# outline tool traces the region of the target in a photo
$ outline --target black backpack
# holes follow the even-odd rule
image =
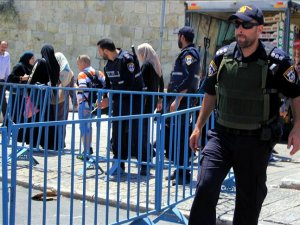
[[[103,86],[102,82],[98,79],[99,75],[99,71],[95,71],[95,75],[94,76],[92,75],[87,71],[83,71],[88,77],[89,78],[91,82],[88,84],[88,88],[102,89],[103,87]],[[91,105],[96,102],[96,101],[98,97],[98,92],[96,91],[91,91],[93,92],[89,93],[89,98],[87,99],[89,104],[90,105]]]

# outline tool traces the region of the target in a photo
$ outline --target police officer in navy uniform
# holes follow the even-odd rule
[[[195,128],[190,138],[190,147],[196,151],[201,133],[201,129],[216,106],[217,114],[215,129],[208,131],[208,142],[201,153],[197,190],[191,210],[189,220],[189,225],[216,225],[216,207],[222,182],[229,171],[233,167],[236,185],[236,203],[233,221],[233,225],[257,225],[261,207],[267,193],[266,180],[266,171],[271,151],[282,130],[278,124],[280,101],[278,95],[280,93],[291,98],[295,116],[294,126],[289,136],[288,148],[292,146],[291,155],[297,152],[300,147],[300,85],[289,56],[281,50],[259,41],[259,36],[263,29],[264,20],[262,11],[254,6],[244,6],[228,18],[235,25],[235,42],[218,50],[215,57],[210,64],[208,76],[205,82],[205,95]]]
[[[137,59],[123,49],[117,49],[111,39],[102,39],[97,43],[99,54],[104,60],[108,60],[103,71],[106,77],[106,88],[108,89],[124,91],[142,91],[144,85]],[[128,156],[128,141],[131,137],[132,149],[131,147],[132,155],[138,158],[138,120],[132,120],[132,133],[129,134],[129,120],[124,120],[122,121],[114,121],[112,127],[112,147],[114,159],[126,160]],[[116,93],[114,94],[110,94],[110,98],[112,95],[113,105],[112,103],[113,116],[121,116],[137,114],[141,113],[141,95],[132,95],[132,102],[130,102],[130,94],[121,94]],[[111,168],[110,175],[114,175],[118,173],[118,169],[122,174],[125,170],[125,165],[123,161],[121,164]],[[100,102],[100,107],[104,108],[108,106],[108,97],[107,96]],[[142,154],[141,159],[146,162],[147,159],[146,149],[142,148]],[[141,175],[146,175],[146,166],[142,165],[140,172]],[[119,123],[121,123],[121,139],[118,138],[119,127]]]
[[[194,35],[194,31],[190,26],[185,26],[180,29],[178,33],[178,46],[181,50],[175,62],[174,68],[171,74],[170,80],[167,91],[169,93],[196,93],[199,85],[200,77],[200,56],[199,52],[193,43]],[[184,151],[184,148],[186,140],[185,135],[187,132],[190,134],[189,130],[191,126],[186,127],[185,120],[190,118],[186,118],[186,114],[181,115],[180,140],[180,147],[169,153],[169,148],[170,132],[174,135],[172,140],[176,141],[175,130],[171,131],[175,126],[171,127],[170,121],[166,121],[165,134],[165,141],[166,157],[173,161],[181,167],[186,167],[183,169],[175,170],[170,177],[173,185],[178,184],[178,185],[189,184],[191,179],[190,172],[187,168],[189,164],[189,158],[191,154],[191,151]],[[191,99],[190,103],[186,97],[181,96],[177,98],[171,97],[167,97],[167,111],[172,112],[189,108],[194,106],[194,101]],[[176,181],[176,176],[179,179]],[[174,143],[172,146],[176,146]]]

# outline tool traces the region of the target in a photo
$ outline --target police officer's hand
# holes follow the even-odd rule
[[[202,132],[203,131],[196,126],[191,135],[189,141],[190,147],[194,152],[199,151],[200,147],[199,149],[199,140],[201,136]]]
[[[295,124],[289,135],[288,140],[288,144],[287,148],[289,149],[292,145],[293,147],[291,151],[290,150],[290,155],[294,155],[298,150],[299,152],[300,146],[300,126],[297,126]]]
[[[179,106],[180,104],[180,100],[182,100],[178,98],[178,100],[175,99],[170,106],[170,112],[175,112]]]
[[[99,108],[99,105],[101,109],[107,108],[109,103],[109,99],[107,98],[103,98],[98,106]]]

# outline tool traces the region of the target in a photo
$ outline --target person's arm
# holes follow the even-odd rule
[[[196,122],[195,127],[190,137],[190,146],[193,151],[197,151],[199,146],[199,144],[198,143],[201,136],[202,130],[207,120],[215,108],[216,100],[216,95],[211,95],[206,93],[204,96],[201,107],[199,115]]]
[[[159,95],[158,98],[156,109],[157,111],[161,111],[162,110],[163,96]],[[163,75],[161,75],[161,77],[159,79],[159,91],[160,93],[164,93],[164,82]]]
[[[78,106],[76,95],[76,92],[73,90],[69,90],[68,92],[69,94],[70,99],[71,97],[72,104],[74,108],[77,108]],[[73,73],[72,71],[72,76],[71,80],[69,84],[69,87],[73,88],[76,87]]]
[[[10,75],[8,76],[7,81],[7,82],[12,83],[20,83],[21,81],[21,77],[25,75],[25,71],[23,70],[22,65],[18,63],[16,66],[14,66],[12,71]]]
[[[10,55],[8,55],[7,66],[5,73],[5,79],[7,82],[8,76],[9,76],[11,71],[9,70],[11,70],[11,66]]]
[[[173,102],[171,103],[170,108],[170,112],[172,112],[176,111],[180,104],[180,103],[184,96],[177,96],[179,97],[175,98]],[[183,90],[179,93],[185,94],[183,93],[187,93],[187,89]]]
[[[290,150],[290,155],[294,155],[300,148],[300,96],[297,97],[292,99],[291,101],[291,105],[294,121],[293,129],[291,131],[288,138],[288,150],[292,145],[293,147],[291,151]]]

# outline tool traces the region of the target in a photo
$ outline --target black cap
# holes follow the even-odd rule
[[[257,8],[256,6],[250,5],[248,6],[244,6],[240,7],[238,11],[236,13],[231,15],[228,20],[231,21],[236,19],[240,19],[244,21],[249,22],[254,19],[255,20],[257,21],[259,25],[265,24],[264,23],[264,17],[262,12],[261,9]]]
[[[178,32],[178,35],[182,35],[186,38],[190,40],[193,40],[194,38],[194,32],[193,28],[192,28],[188,26],[186,26],[182,27]]]

